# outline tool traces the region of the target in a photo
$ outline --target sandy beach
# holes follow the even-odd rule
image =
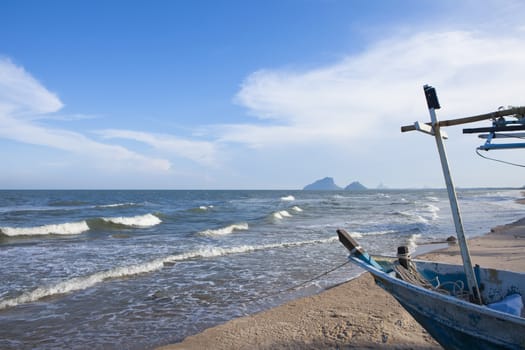
[[[341,349],[364,348],[403,349],[441,349],[439,345],[397,302],[394,298],[375,285],[371,276],[367,272],[358,278],[313,296],[301,298],[260,313],[235,319],[186,338],[183,342],[166,346],[159,349]],[[483,266],[525,272],[525,218],[513,223],[493,228],[489,234],[468,240],[473,263]],[[422,259],[461,263],[461,258],[457,244],[447,248],[418,257]]]

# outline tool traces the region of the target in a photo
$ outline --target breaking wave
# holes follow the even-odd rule
[[[207,206],[199,206],[199,208],[198,209],[202,211],[206,211],[214,208],[214,206],[213,205],[209,205]]]
[[[129,217],[112,217],[102,218],[103,221],[114,224],[132,227],[151,227],[159,224],[163,221],[156,216],[152,214],[147,214],[143,215]]]
[[[272,215],[274,219],[282,219],[286,217],[290,217],[292,216],[289,212],[285,210],[281,210],[281,211],[274,212]]]
[[[413,212],[400,211],[396,211],[391,214],[397,216],[402,217],[412,222],[414,222],[426,224],[430,221],[429,220],[423,216]]]
[[[128,202],[126,203],[116,203],[112,204],[100,205],[95,206],[95,208],[109,208],[126,207],[130,207],[142,205],[138,203]]]
[[[89,288],[106,280],[123,278],[145,273],[149,273],[160,269],[167,265],[186,260],[201,258],[212,258],[226,255],[246,253],[264,250],[295,247],[307,245],[331,243],[337,241],[338,237],[329,237],[331,238],[294,242],[286,242],[254,246],[250,245],[245,245],[226,248],[218,247],[205,247],[186,253],[178,254],[152,260],[144,263],[117,267],[104,271],[97,272],[86,276],[75,277],[49,286],[42,286],[28,292],[25,292],[15,297],[0,300],[0,310],[16,306],[22,304],[33,302],[43,298],[55,296]]]
[[[387,230],[383,231],[379,231],[365,232],[361,232],[353,231],[348,233],[354,238],[361,238],[367,236],[374,236],[385,235],[395,233],[395,231],[391,230]]]
[[[421,234],[413,234],[408,238],[407,243],[407,244],[411,252],[415,251],[415,249],[417,246],[416,242],[421,236]]]
[[[426,204],[425,209],[430,215],[431,220],[435,220],[439,217],[438,213],[440,210],[440,208],[434,205],[430,204]]]
[[[21,236],[46,235],[77,235],[89,230],[89,227],[86,221],[79,221],[81,222],[76,222],[57,224],[52,224],[39,226],[29,227],[1,227],[0,232],[5,235],[12,237]]]
[[[159,224],[163,221],[153,214],[146,214],[132,217],[115,217],[92,219],[75,222],[56,224],[52,224],[29,227],[0,227],[0,233],[6,236],[13,237],[47,235],[77,235],[83,233],[92,229],[96,230],[105,225],[115,225],[131,227],[137,227],[141,228],[154,226]]]
[[[200,234],[208,236],[221,236],[230,234],[237,230],[246,230],[250,229],[248,223],[236,223],[238,224],[233,224],[222,228],[216,229],[211,229],[205,230],[200,232]]]
[[[297,206],[294,206],[290,209],[296,212],[303,212],[303,208],[302,210],[301,208]]]
[[[280,198],[283,201],[294,201],[295,199],[296,198],[292,195],[287,195],[289,196],[284,196]]]

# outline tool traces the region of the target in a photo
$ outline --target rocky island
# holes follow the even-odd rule
[[[367,190],[367,188],[363,185],[357,181],[354,181],[344,188],[337,185],[332,177],[326,177],[316,181],[304,187],[303,190],[326,190],[331,191],[354,190]]]

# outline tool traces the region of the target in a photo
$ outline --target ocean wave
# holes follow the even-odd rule
[[[435,220],[439,217],[438,213],[440,210],[440,208],[434,205],[430,204],[426,204],[425,209],[426,211],[430,213],[430,218],[431,220]]]
[[[248,223],[236,223],[238,224],[233,224],[222,228],[216,229],[208,229],[200,232],[201,235],[212,236],[221,236],[230,234],[237,230],[246,230],[250,229]]]
[[[203,247],[190,252],[172,255],[137,264],[117,267],[104,271],[96,272],[89,275],[76,277],[47,286],[38,287],[32,291],[24,292],[18,296],[4,299],[0,299],[0,310],[36,301],[48,297],[56,296],[89,288],[99,283],[109,280],[129,277],[162,269],[164,266],[183,261],[200,258],[211,258],[234,254],[238,254],[271,249],[287,248],[307,245],[331,243],[338,241],[338,236],[330,238],[295,242],[283,242],[279,243],[254,246],[250,245],[246,245],[230,247]]]
[[[89,230],[89,227],[86,221],[79,221],[81,222],[76,222],[57,224],[52,224],[39,226],[29,227],[1,227],[0,232],[5,235],[12,237],[21,236],[46,235],[77,235]]]
[[[289,196],[284,196],[280,198],[283,201],[294,201],[295,199],[296,198],[292,195],[287,195]]]
[[[290,242],[283,242],[271,244],[259,245],[245,245],[230,247],[206,247],[200,248],[194,251],[170,256],[162,259],[163,263],[171,263],[193,259],[198,258],[210,258],[234,254],[247,253],[257,251],[273,249],[294,247],[307,245],[331,243],[338,241],[338,236],[328,238],[313,240]]]
[[[413,234],[408,238],[407,243],[408,247],[411,252],[414,252],[417,246],[416,242],[421,236],[421,234]]]
[[[146,215],[141,215],[130,217],[108,217],[102,218],[103,221],[114,224],[132,227],[151,227],[159,224],[163,221],[156,216],[152,214],[144,214]]]
[[[396,233],[396,231],[390,230],[387,230],[383,231],[379,231],[363,232],[359,232],[355,231],[349,232],[350,236],[354,238],[360,238],[368,236],[376,236],[385,235],[389,234]]]
[[[292,216],[289,212],[285,210],[281,210],[281,211],[274,212],[272,215],[273,218],[276,219],[280,220],[286,217],[290,217]]]
[[[85,201],[73,200],[63,200],[61,201],[52,201],[48,203],[49,206],[54,207],[65,207],[84,206],[89,204],[89,203]]]
[[[205,206],[203,205],[204,206],[199,206],[199,208],[198,209],[202,211],[206,211],[214,208],[214,206],[212,205]]]
[[[382,231],[375,231],[364,233],[364,235],[372,236],[379,235],[383,235],[395,233],[397,232],[393,230],[384,230]]]
[[[95,208],[108,208],[125,207],[129,207],[138,206],[142,205],[140,203],[126,202],[124,203],[119,203],[100,205],[96,205]]]
[[[421,223],[425,223],[425,224],[429,222],[430,221],[421,215],[412,212],[398,211],[391,213],[396,216],[400,216],[410,220],[410,221],[415,222]]]
[[[303,208],[302,210],[301,208],[297,206],[294,206],[290,209],[296,212],[303,212]]]
[[[99,283],[109,279],[121,278],[154,271],[163,267],[163,262],[160,258],[147,263],[128,266],[118,267],[105,271],[98,272],[87,276],[75,277],[58,283],[54,285],[38,287],[32,291],[23,293],[17,297],[0,300],[0,309],[4,309],[18,305],[33,302],[46,297],[55,296],[89,288]]]

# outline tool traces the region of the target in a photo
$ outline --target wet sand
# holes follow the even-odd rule
[[[366,273],[358,278],[313,296],[301,298],[260,313],[235,319],[187,338],[183,342],[166,346],[161,349],[326,349],[380,348],[387,349],[442,349],[439,345],[398,303],[394,298],[375,285],[370,274]],[[514,223],[494,228],[486,235],[468,240],[473,263],[486,267],[525,272],[525,218]],[[454,245],[447,248],[417,257],[422,259],[458,263],[462,263],[458,245]]]

